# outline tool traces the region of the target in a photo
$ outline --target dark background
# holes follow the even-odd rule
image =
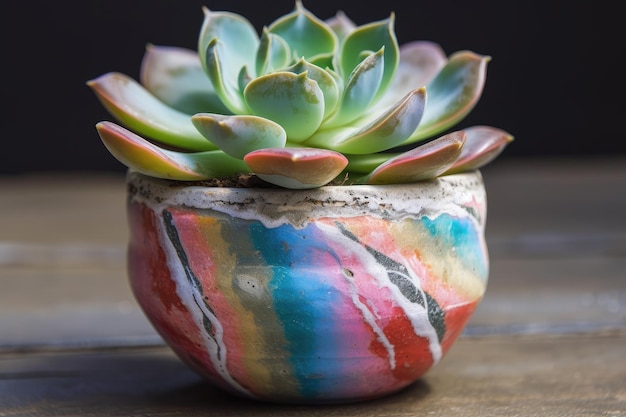
[[[457,128],[481,123],[508,130],[516,138],[498,159],[546,156],[581,156],[626,154],[626,141],[621,127],[617,127],[623,117],[625,84],[622,66],[626,43],[617,11],[607,11],[602,4],[589,1],[498,1],[494,0],[460,1],[396,1],[304,0],[304,6],[323,20],[341,9],[358,24],[386,18],[394,10],[396,31],[400,44],[416,39],[437,41],[448,54],[465,48],[491,56],[485,90],[476,108]],[[244,15],[258,28],[291,11],[295,3],[291,0],[258,1],[190,0],[103,0],[67,1],[32,0],[7,2],[2,7],[4,106],[0,174],[16,174],[40,171],[125,171],[124,167],[109,155],[97,136],[94,125],[101,120],[112,120],[84,82],[110,71],[121,71],[137,79],[141,60],[147,43],[182,46],[194,49],[203,18],[202,5],[214,10],[228,10]]]

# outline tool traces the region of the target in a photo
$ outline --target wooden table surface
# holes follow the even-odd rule
[[[483,416],[626,416],[626,156],[612,158],[558,159],[502,159],[483,169],[488,195],[487,238],[491,256],[491,271],[487,294],[460,339],[440,363],[415,384],[397,394],[379,400],[339,406],[284,406],[237,399],[215,390],[180,362],[150,326],[134,301],[126,280],[125,265],[126,224],[124,176],[86,173],[0,177],[0,416]]]

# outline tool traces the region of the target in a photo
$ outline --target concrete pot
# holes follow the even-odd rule
[[[462,331],[485,292],[488,275],[488,257],[484,237],[486,198],[481,173],[476,171],[408,185],[372,186],[329,186],[312,190],[204,187],[200,184],[155,179],[133,172],[128,172],[129,278],[136,298],[156,330],[184,362],[222,389],[244,397],[273,402],[319,404],[367,400],[395,392],[416,381],[442,359]]]

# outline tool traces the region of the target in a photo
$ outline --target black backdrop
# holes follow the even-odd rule
[[[626,43],[624,34],[610,39],[602,31],[620,29],[601,19],[588,1],[481,0],[427,1],[388,0],[377,2],[345,0],[304,0],[304,6],[321,18],[329,18],[340,8],[358,24],[385,18],[394,10],[396,32],[400,43],[418,39],[437,41],[448,54],[465,48],[491,56],[485,90],[476,108],[458,127],[487,123],[508,130],[516,139],[500,158],[626,153],[626,140],[613,123],[623,117],[624,78],[621,68]],[[202,20],[202,5],[214,10],[228,10],[245,15],[258,29],[294,8],[293,0],[260,1],[256,0],[98,0],[68,1],[31,0],[7,2],[2,6],[4,104],[1,175],[41,171],[124,171],[123,167],[109,155],[97,136],[94,126],[100,120],[112,119],[86,85],[86,81],[108,71],[120,71],[137,78],[140,61],[147,43],[194,48]]]

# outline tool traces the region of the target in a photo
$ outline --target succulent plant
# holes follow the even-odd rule
[[[294,10],[265,27],[259,34],[247,19],[237,14],[203,8],[204,20],[199,34],[197,51],[181,47],[148,45],[142,62],[139,81],[118,72],[109,72],[87,82],[103,105],[122,125],[105,120],[96,125],[100,137],[111,154],[128,167],[150,176],[185,181],[204,180],[252,174],[271,184],[294,189],[319,187],[330,183],[347,184],[384,184],[413,182],[478,168],[494,159],[513,138],[507,131],[488,126],[477,126],[451,131],[475,106],[483,91],[489,57],[466,50],[447,56],[439,44],[428,41],[415,41],[399,46],[394,30],[395,16],[358,26],[342,11],[322,21],[296,0]]]

